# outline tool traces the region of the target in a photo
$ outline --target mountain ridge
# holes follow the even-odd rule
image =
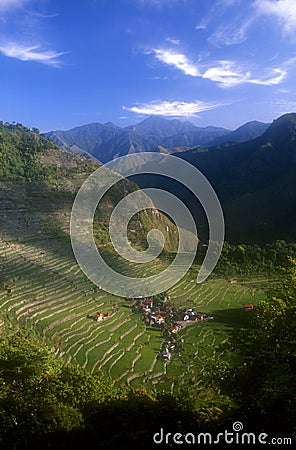
[[[272,124],[268,123],[265,123],[254,120],[246,123],[224,136],[220,137],[216,139],[211,142],[211,146],[221,145],[221,144],[229,142],[243,142],[251,140],[263,134],[266,130]]]
[[[216,142],[222,141],[226,142],[234,136],[235,140],[248,140],[259,135],[265,130],[268,125],[260,122],[256,122],[257,126],[239,127],[243,130],[236,129],[234,132],[221,127],[210,126],[204,127],[199,127],[188,121],[181,121],[177,119],[173,119],[169,120],[162,117],[155,116],[151,116],[136,124],[121,128],[111,122],[106,122],[105,124],[95,123],[88,124],[73,128],[65,131],[59,130],[46,133],[46,137],[52,140],[64,150],[76,153],[81,154],[87,157],[95,157],[101,162],[105,163],[117,157],[132,153],[152,151],[169,153],[173,152],[176,147],[180,152],[199,145],[212,145]],[[230,135],[229,139],[226,138]]]
[[[296,202],[296,113],[289,113],[275,119],[262,135],[248,142],[224,144],[217,147],[207,147],[202,153],[198,148],[177,154],[175,155],[186,160],[200,169],[212,184],[221,201],[223,208],[230,240],[249,242],[267,242],[275,239],[288,239],[296,240],[294,221],[290,218],[296,216],[294,213]]]

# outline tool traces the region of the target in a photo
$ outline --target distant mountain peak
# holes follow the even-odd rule
[[[266,131],[262,137],[262,138],[267,139],[275,140],[279,142],[283,140],[287,141],[288,140],[296,140],[296,113],[287,113],[274,120],[270,127]]]
[[[229,142],[243,142],[247,141],[252,140],[260,136],[270,127],[270,123],[265,123],[254,120],[255,121],[250,121],[242,125],[236,129],[221,137],[219,137],[211,142],[210,145],[213,146],[220,145]]]
[[[115,124],[110,121],[106,122],[103,124],[103,125],[107,127],[108,127],[121,128],[115,125]]]
[[[119,156],[123,156],[132,152],[160,151],[160,148],[165,148],[168,153],[172,153],[176,149],[183,151],[198,146],[208,146],[219,145],[225,142],[239,142],[251,140],[261,135],[269,125],[257,121],[253,121],[243,125],[236,130],[232,131],[221,127],[210,126],[204,127],[199,127],[187,120],[183,121],[176,118],[167,118],[155,115],[151,115],[138,123],[122,128],[109,121],[103,124],[93,123],[77,127],[67,131],[52,131],[46,135],[65,151],[81,152],[81,154],[90,154],[104,163]]]

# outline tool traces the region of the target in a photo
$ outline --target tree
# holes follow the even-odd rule
[[[296,260],[290,259],[289,265],[283,272],[284,277],[281,284],[270,290],[265,300],[261,301],[256,309],[250,328],[236,331],[232,335],[230,343],[230,351],[235,353],[237,357],[231,363],[223,362],[217,367],[213,377],[215,383],[236,402],[240,416],[252,425],[253,429],[261,429],[288,436],[296,432],[296,414],[295,409],[296,387],[295,373],[296,365]]]
[[[115,396],[115,392],[109,380],[101,374],[97,375],[92,375],[75,366],[66,366],[36,339],[28,338],[22,331],[1,341],[0,346],[0,446],[25,448],[32,441],[53,433],[64,433],[82,428],[88,415],[92,409],[94,404],[98,405]]]

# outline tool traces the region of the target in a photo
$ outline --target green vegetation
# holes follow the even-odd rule
[[[11,180],[15,180],[42,181],[50,175],[48,171],[37,162],[36,156],[38,152],[54,147],[47,139],[39,135],[39,133],[33,132],[19,124],[12,125],[6,123],[0,122],[0,156],[1,160],[0,175],[0,179]]]
[[[74,195],[84,179],[99,166],[92,161],[51,148],[37,130],[31,131],[19,125],[1,124],[3,161],[0,203],[0,328],[2,335],[0,346],[0,444],[4,448],[67,448],[86,445],[99,448],[150,448],[153,435],[161,426],[169,431],[180,432],[232,429],[233,421],[241,420],[250,431],[264,432],[291,437],[295,432],[295,412],[293,408],[295,393],[295,312],[296,278],[296,244],[280,241],[262,246],[225,244],[217,269],[204,284],[195,284],[198,269],[204,255],[201,250],[195,263],[185,276],[167,292],[167,299],[162,304],[157,297],[153,298],[164,311],[167,323],[157,326],[148,324],[133,299],[125,299],[108,294],[85,278],[74,258],[69,240],[69,216]],[[134,276],[145,276],[163,271],[173,257],[177,239],[172,231],[168,237],[164,253],[151,264],[135,265],[117,257],[109,242],[107,224],[114,204],[138,186],[125,180],[106,195],[96,214],[94,228],[96,242],[103,256],[115,270]],[[159,356],[169,331],[169,311],[183,311],[190,308],[214,316],[214,320],[189,322],[178,331],[175,338],[176,345],[170,362]],[[128,236],[135,248],[144,249],[147,244],[145,236],[150,228],[175,227],[166,216],[156,217],[152,210],[135,216],[130,223]],[[241,306],[252,302],[255,310],[246,312]],[[102,312],[105,320],[97,321],[97,312]]]
[[[44,135],[40,135],[36,128],[30,130],[19,123],[15,124],[4,123],[0,121],[0,157],[1,161],[0,174],[0,180],[11,181],[44,182],[57,188],[77,186],[77,180],[80,174],[80,181],[78,187],[87,176],[98,167],[98,163],[83,158],[75,155],[62,152],[53,142],[48,140]],[[68,180],[72,180],[72,186],[68,183],[64,184]]]
[[[115,384],[100,371],[91,374],[75,365],[66,364],[41,343],[38,337],[30,337],[11,324],[1,342],[0,361],[1,396],[0,406],[1,444],[10,448],[41,448],[45,443],[48,448],[70,447],[79,441],[80,445],[87,439],[88,445],[96,444],[98,448],[110,448],[123,442],[129,447],[151,448],[151,438],[161,425],[164,429],[185,432],[211,431],[216,433],[228,427],[239,418],[247,430],[258,433],[263,431],[271,435],[292,437],[295,433],[295,412],[293,402],[295,394],[295,311],[296,265],[294,260],[286,271],[283,283],[275,285],[268,295],[258,303],[254,313],[229,309],[223,310],[216,321],[185,327],[181,334],[185,342],[179,358],[174,358],[166,368],[167,376],[153,388],[145,382],[146,387],[132,388],[120,383]],[[144,370],[143,364],[153,350],[150,345],[144,345],[141,359],[137,359],[137,370]],[[180,390],[172,394],[168,382],[175,377],[175,382],[181,378]],[[182,364],[190,367],[191,377],[182,376]],[[119,376],[124,368],[122,363],[109,375]],[[133,355],[128,353],[127,368],[132,364]],[[228,330],[226,341],[223,319]],[[213,342],[216,355],[213,359]],[[122,329],[122,340],[126,332]]]
[[[269,290],[267,297],[258,304],[249,327],[233,331],[227,348],[231,355],[236,354],[235,364],[232,364],[230,359],[225,359],[218,365],[213,377],[214,384],[219,386],[224,392],[234,400],[239,415],[255,430],[264,428],[271,431],[279,430],[282,435],[296,435],[295,399],[296,391],[295,375],[296,353],[296,328],[295,324],[296,312],[296,261],[290,258],[290,262],[284,270],[282,282]]]
[[[280,269],[288,264],[291,257],[296,257],[296,243],[292,242],[287,244],[284,240],[280,240],[273,243],[267,244],[263,246],[255,245],[247,245],[243,244],[237,245],[229,244],[225,242],[223,248],[222,253],[215,272],[226,276],[245,275],[266,274],[276,276],[280,273]]]
[[[194,430],[197,425],[205,429],[210,429],[216,426],[223,411],[216,406],[192,399],[188,396],[173,396],[168,393],[159,393],[148,391],[143,387],[139,389],[115,389],[111,381],[101,373],[93,375],[76,366],[66,365],[35,338],[29,337],[22,331],[16,332],[1,340],[0,355],[0,379],[1,383],[0,412],[0,448],[20,449],[31,448],[68,448],[81,446],[87,442],[88,448],[93,444],[98,448],[114,448],[114,445],[124,448],[151,448],[152,436],[159,428],[159,424],[165,427],[174,427],[179,430],[186,430],[188,426]]]
[[[91,376],[88,372],[84,372],[77,366],[66,366],[41,344],[39,339],[26,336],[28,335],[21,331],[1,339],[0,354],[0,378],[1,382],[0,409],[0,445],[15,445],[19,447],[25,447],[34,439],[59,431],[68,431],[83,428],[86,412],[94,401],[98,405],[115,396],[116,394],[109,380],[101,374]]]

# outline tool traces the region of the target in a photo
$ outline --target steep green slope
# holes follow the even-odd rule
[[[74,196],[86,178],[101,165],[97,161],[86,159],[82,156],[61,151],[54,143],[38,133],[38,130],[32,131],[19,124],[6,124],[0,123],[0,154],[1,158],[0,179],[2,190],[2,197],[5,202],[11,201],[11,209],[15,203],[21,209],[20,213],[5,219],[3,225],[5,229],[15,229],[11,221],[24,221],[26,215],[36,216],[44,215],[43,220],[54,227],[62,226],[65,233],[69,234],[69,216]],[[95,220],[97,235],[104,237],[104,244],[106,244],[106,233],[98,233],[105,230],[105,224],[109,222],[110,215],[114,207],[125,195],[138,189],[136,185],[127,180],[123,180],[110,189],[97,209]],[[151,201],[151,210],[139,214],[137,227],[128,233],[132,241],[139,247],[146,246],[145,236],[151,228],[158,227],[163,233],[168,225],[174,230],[174,225],[164,215],[160,214],[161,220],[156,220],[152,210],[153,206]],[[166,237],[165,250],[175,250],[178,242],[174,232]],[[62,216],[67,219],[58,224],[58,221]],[[52,222],[51,216],[56,217]],[[57,217],[57,224],[53,224]],[[30,223],[28,217],[26,222]],[[98,245],[100,241],[98,237]]]
[[[59,182],[63,183],[64,178],[72,179],[72,175],[76,178],[80,173],[83,179],[100,165],[90,162],[81,157],[62,152],[56,144],[49,140],[44,135],[40,135],[38,129],[33,129],[32,131],[20,124],[12,124],[0,122],[0,156],[1,160],[0,173],[0,180],[22,181],[33,182],[43,182],[56,187]]]
[[[295,183],[296,175],[296,114],[288,114],[279,118],[267,129],[263,135],[250,142],[226,144],[216,147],[201,147],[186,152],[175,154],[188,161],[200,169],[213,185],[221,201],[225,216],[226,224],[226,241],[255,243],[270,242],[280,239],[296,240],[295,214],[296,196],[296,187]],[[191,207],[193,211],[197,211],[193,201]]]
[[[160,329],[147,329],[143,320],[133,308],[133,303],[111,295],[96,287],[84,276],[77,264],[72,253],[69,236],[69,222],[71,208],[75,193],[86,176],[96,167],[95,163],[78,156],[65,153],[55,148],[35,151],[36,164],[48,169],[50,174],[46,181],[29,181],[22,179],[1,182],[0,211],[0,226],[1,234],[0,249],[1,283],[0,287],[1,305],[1,323],[35,329],[44,340],[67,361],[72,361],[94,372],[102,368],[118,383],[125,382],[136,387],[145,381],[151,386],[159,385],[178,392],[178,375],[182,374],[181,384],[186,384],[192,375],[186,364],[176,361],[167,372],[165,361],[157,359],[163,339]],[[94,228],[97,243],[105,259],[113,264],[114,269],[130,276],[145,276],[159,273],[170,263],[170,257],[161,258],[144,265],[130,263],[117,257],[108,239],[108,220],[114,204],[127,192],[136,189],[136,185],[124,180],[124,185],[109,193],[96,215]],[[210,311],[216,301],[223,302],[225,289],[229,287],[226,281],[196,287],[195,282],[197,267],[172,291],[172,304],[187,303],[189,294],[192,304]],[[168,224],[173,232],[173,225],[166,216],[159,215],[156,220],[155,214],[144,211],[131,221],[129,232],[130,241],[138,249],[145,249],[147,231],[151,228],[165,229]],[[241,295],[245,295],[243,287],[237,286],[236,294],[226,307],[240,307]],[[94,320],[97,310],[112,313],[111,318],[99,324]],[[171,233],[165,249],[170,250],[175,243],[175,233]],[[218,336],[210,332],[212,343]],[[196,358],[196,365],[202,364],[203,360]],[[246,297],[252,295],[247,288]]]
[[[47,149],[55,146],[46,139],[35,132],[31,132],[20,124],[13,125],[0,123],[0,156],[1,160],[0,173],[0,179],[13,180],[17,179],[18,180],[39,181],[50,177],[50,172],[40,165],[36,157],[38,153]]]
[[[252,414],[245,416],[246,409],[229,411],[232,404],[212,387],[204,386],[210,371],[221,362],[221,370],[228,361],[229,337],[233,329],[247,326],[252,315],[242,310],[242,304],[251,302],[256,305],[265,297],[264,290],[271,280],[268,275],[247,276],[240,270],[249,258],[258,260],[259,248],[253,254],[243,246],[227,248],[238,270],[237,278],[229,280],[221,270],[222,276],[213,276],[200,286],[195,283],[198,267],[194,266],[180,282],[169,290],[165,313],[167,318],[171,311],[180,312],[190,308],[214,315],[214,320],[193,322],[181,329],[176,336],[176,347],[170,362],[159,356],[165,339],[174,339],[168,326],[152,327],[148,325],[132,300],[113,296],[96,287],[83,275],[74,258],[69,241],[69,216],[75,193],[85,178],[98,166],[93,162],[77,156],[64,153],[55,148],[30,148],[23,152],[10,143],[10,139],[23,139],[13,127],[11,136],[7,124],[2,142],[3,153],[12,164],[14,153],[19,157],[17,161],[23,172],[15,171],[10,179],[1,179],[0,185],[0,330],[6,338],[0,342],[0,372],[1,384],[0,417],[0,444],[12,448],[74,448],[88,445],[99,448],[121,448],[124,442],[128,448],[150,448],[153,434],[162,426],[167,430],[200,432],[210,430],[216,432],[232,428],[233,422],[242,417],[245,430],[255,430],[247,425],[252,422]],[[134,264],[124,264],[116,259],[109,243],[101,240],[111,208],[124,194],[138,187],[123,179],[124,185],[110,192],[96,217],[97,242],[108,258],[113,259],[117,269],[132,276],[155,273],[164,268],[166,260],[159,259],[141,269]],[[130,239],[136,247],[144,248],[145,230],[168,223],[143,212],[144,216],[135,217],[131,224]],[[286,255],[285,246],[279,242],[274,256]],[[26,138],[38,142],[38,134],[25,129]],[[47,344],[47,349],[31,340],[35,334]],[[264,430],[275,431],[273,420],[264,422]],[[97,311],[102,311],[107,319],[100,322],[96,322]],[[239,397],[241,385],[239,377],[234,387]],[[258,432],[262,432],[262,423],[258,415]],[[129,388],[138,388],[144,386],[150,390],[141,389],[129,392]],[[26,329],[26,334],[17,335],[18,329]],[[288,409],[283,408],[281,415],[284,419]],[[261,361],[262,352],[258,352],[256,358]],[[250,394],[246,384],[246,400]],[[89,372],[84,372],[75,366],[85,368]],[[223,411],[228,421],[223,423]],[[287,324],[291,323],[287,314]]]

